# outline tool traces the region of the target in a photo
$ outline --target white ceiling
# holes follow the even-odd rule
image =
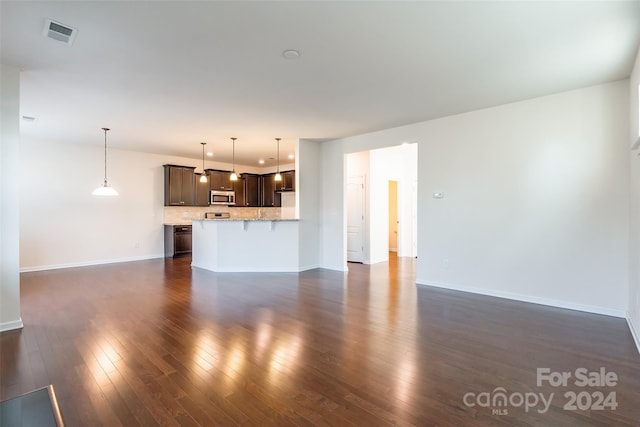
[[[232,136],[238,137],[235,162],[255,166],[259,157],[275,157],[275,137],[283,137],[282,155],[288,154],[297,138],[328,139],[368,132],[629,77],[640,39],[640,1],[505,1],[391,2],[267,1],[254,2],[126,1],[1,1],[1,63],[22,67],[21,114],[36,117],[35,122],[21,124],[22,138],[29,140],[95,144],[103,144],[102,126],[111,127],[108,146],[142,151],[201,158],[201,141],[206,141],[218,160],[230,161]],[[79,29],[74,44],[68,45],[43,37],[42,30],[47,17]],[[284,59],[281,52],[296,48],[302,55],[296,60]]]

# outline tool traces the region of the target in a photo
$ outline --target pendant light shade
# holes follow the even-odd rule
[[[201,177],[200,176],[200,181],[201,183],[205,183],[207,182],[207,178],[205,168],[204,158],[205,154],[205,147],[206,143],[205,142],[201,142],[202,146],[202,167],[203,171]]]
[[[111,129],[107,128],[101,128],[104,132],[104,180],[103,184],[94,190],[91,194],[98,196],[119,196],[118,192],[114,189],[108,184],[107,175],[107,132]]]
[[[282,177],[279,170],[279,147],[281,138],[275,138],[277,142],[277,170],[274,179],[277,183],[278,182],[282,181]]]
[[[233,169],[230,178],[231,181],[237,181],[238,179],[238,177],[235,170],[235,142],[237,138],[233,137],[230,139],[232,140],[233,152],[233,158],[232,156],[233,162]]]

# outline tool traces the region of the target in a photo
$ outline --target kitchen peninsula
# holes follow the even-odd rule
[[[299,254],[300,237],[299,232],[299,221],[295,219],[258,219],[194,219],[192,230],[192,266],[217,272],[298,272],[304,270],[305,266],[300,265]]]

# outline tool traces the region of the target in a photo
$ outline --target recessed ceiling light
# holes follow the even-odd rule
[[[207,152],[207,156],[211,157],[212,155],[213,157],[213,152]]]
[[[294,154],[289,154],[288,157],[290,159],[294,159],[295,155],[294,157]]]
[[[289,59],[293,60],[294,59],[298,59],[300,56],[300,52],[296,50],[293,49],[283,50],[282,54],[285,59]]]
[[[259,162],[259,164],[263,164],[266,162],[262,159],[260,159]]]

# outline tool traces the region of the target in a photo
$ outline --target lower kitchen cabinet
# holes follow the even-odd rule
[[[173,257],[190,256],[192,252],[192,225],[164,225],[164,245],[165,257]]]

